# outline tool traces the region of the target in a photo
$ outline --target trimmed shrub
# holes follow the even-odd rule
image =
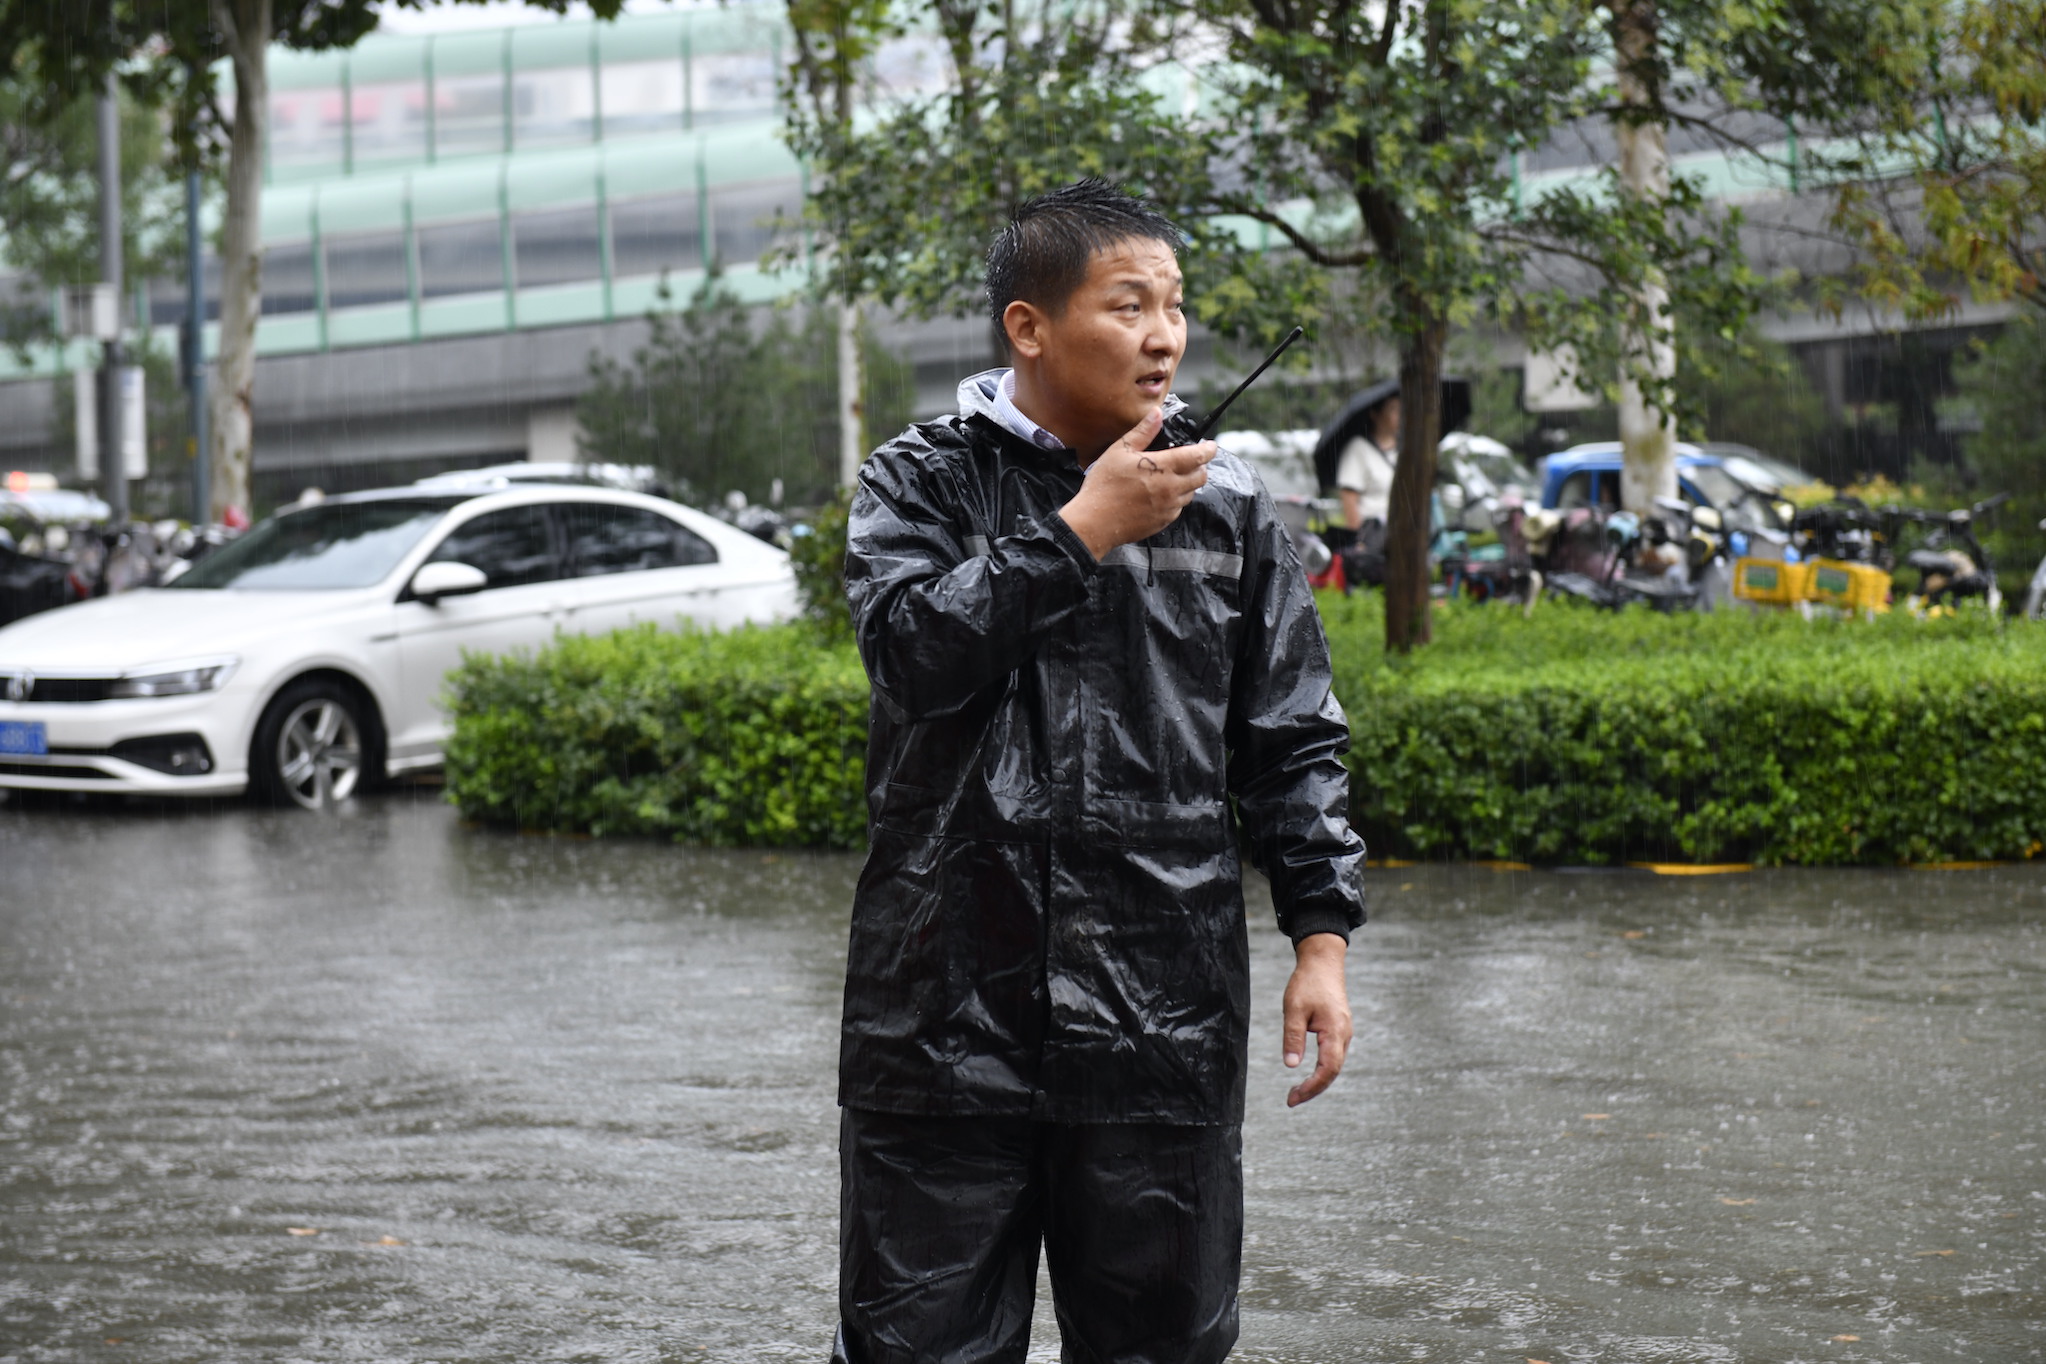
[[[865,841],[864,773],[868,696],[867,681],[851,644],[826,644],[804,625],[748,629],[723,634],[659,632],[650,624],[599,637],[564,636],[536,655],[472,656],[450,676],[447,695],[455,726],[445,755],[449,795],[470,818],[527,828],[607,834],[667,835],[677,840],[722,845],[797,845],[854,849]]]
[[[1984,616],[1948,620],[1808,621],[1788,614],[1612,615],[1545,601],[1531,620],[1514,612],[1454,605],[1443,611],[1436,646],[1405,660],[1384,655],[1376,600],[1360,596],[1325,603],[1339,691],[1352,725],[1353,820],[1377,855],[1421,859],[1488,859],[1593,865],[1632,861],[1862,864],[2031,857],[2046,834],[2046,629],[2000,628]]]
[[[1545,601],[1531,620],[1512,610],[1451,605],[1439,613],[1436,645],[1407,658],[1386,656],[1376,596],[1324,599],[1339,694],[1352,722],[1352,817],[1376,856],[1594,864],[1648,861],[1874,864],[2032,857],[2046,838],[2046,629],[1966,617],[1945,620],[1805,621],[1794,616],[1608,614]],[[566,637],[534,657],[472,658],[449,681],[456,730],[448,748],[449,794],[469,817],[542,829],[657,835],[714,844],[861,846],[868,687],[852,645],[804,624],[713,635],[634,630],[596,639]]]

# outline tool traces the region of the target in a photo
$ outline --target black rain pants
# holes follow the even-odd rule
[[[842,1189],[840,1323],[832,1364],[1022,1364],[1028,1344],[1041,1243],[1047,1260],[1066,1364],[1212,1364],[1225,1358],[1236,1340],[1243,1217],[1240,1125],[1054,1124],[1007,1117],[915,1117],[845,1108],[841,1126]]]

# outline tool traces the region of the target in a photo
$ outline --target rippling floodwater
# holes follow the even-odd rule
[[[854,858],[528,838],[464,828],[426,792],[397,792],[330,819],[266,812],[0,807],[0,1360],[821,1361],[829,1348],[835,1256],[835,1027]],[[1243,1361],[1993,1361],[2046,1359],[2046,867],[1971,873],[1775,873],[1706,880],[1426,868],[1373,874],[1375,919],[1350,954],[1359,1043],[1335,1091],[1287,1113],[1276,1003],[1290,956],[1255,888],[1255,1020]],[[1033,1360],[1057,1358],[1049,1312],[1041,1310]]]

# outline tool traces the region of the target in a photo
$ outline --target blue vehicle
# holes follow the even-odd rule
[[[1748,552],[1749,541],[1757,536],[1782,544],[1787,543],[1794,507],[1782,497],[1786,474],[1796,472],[1793,467],[1767,460],[1741,446],[1676,444],[1680,496],[1694,506],[1711,506],[1719,512],[1735,558]],[[1621,445],[1617,442],[1594,442],[1571,448],[1542,460],[1542,507],[1560,512],[1584,507],[1610,513],[1620,508]]]

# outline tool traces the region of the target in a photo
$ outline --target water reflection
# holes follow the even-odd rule
[[[532,838],[463,828],[426,793],[398,793],[328,820],[247,810],[0,809],[0,1165],[0,1358],[814,1360],[829,1333],[835,1240],[835,1021],[854,858]],[[1254,935],[1257,998],[1243,1360],[2017,1360],[2042,1353],[2041,917],[2046,875],[2028,868],[1962,875],[1782,873],[1713,881],[1420,869],[1376,876],[1376,921],[1351,955],[1360,1042],[1342,1084],[1307,1109],[1285,1112],[1275,1013],[1288,955],[1274,932]],[[1057,1357],[1048,1312],[1032,1358]]]

